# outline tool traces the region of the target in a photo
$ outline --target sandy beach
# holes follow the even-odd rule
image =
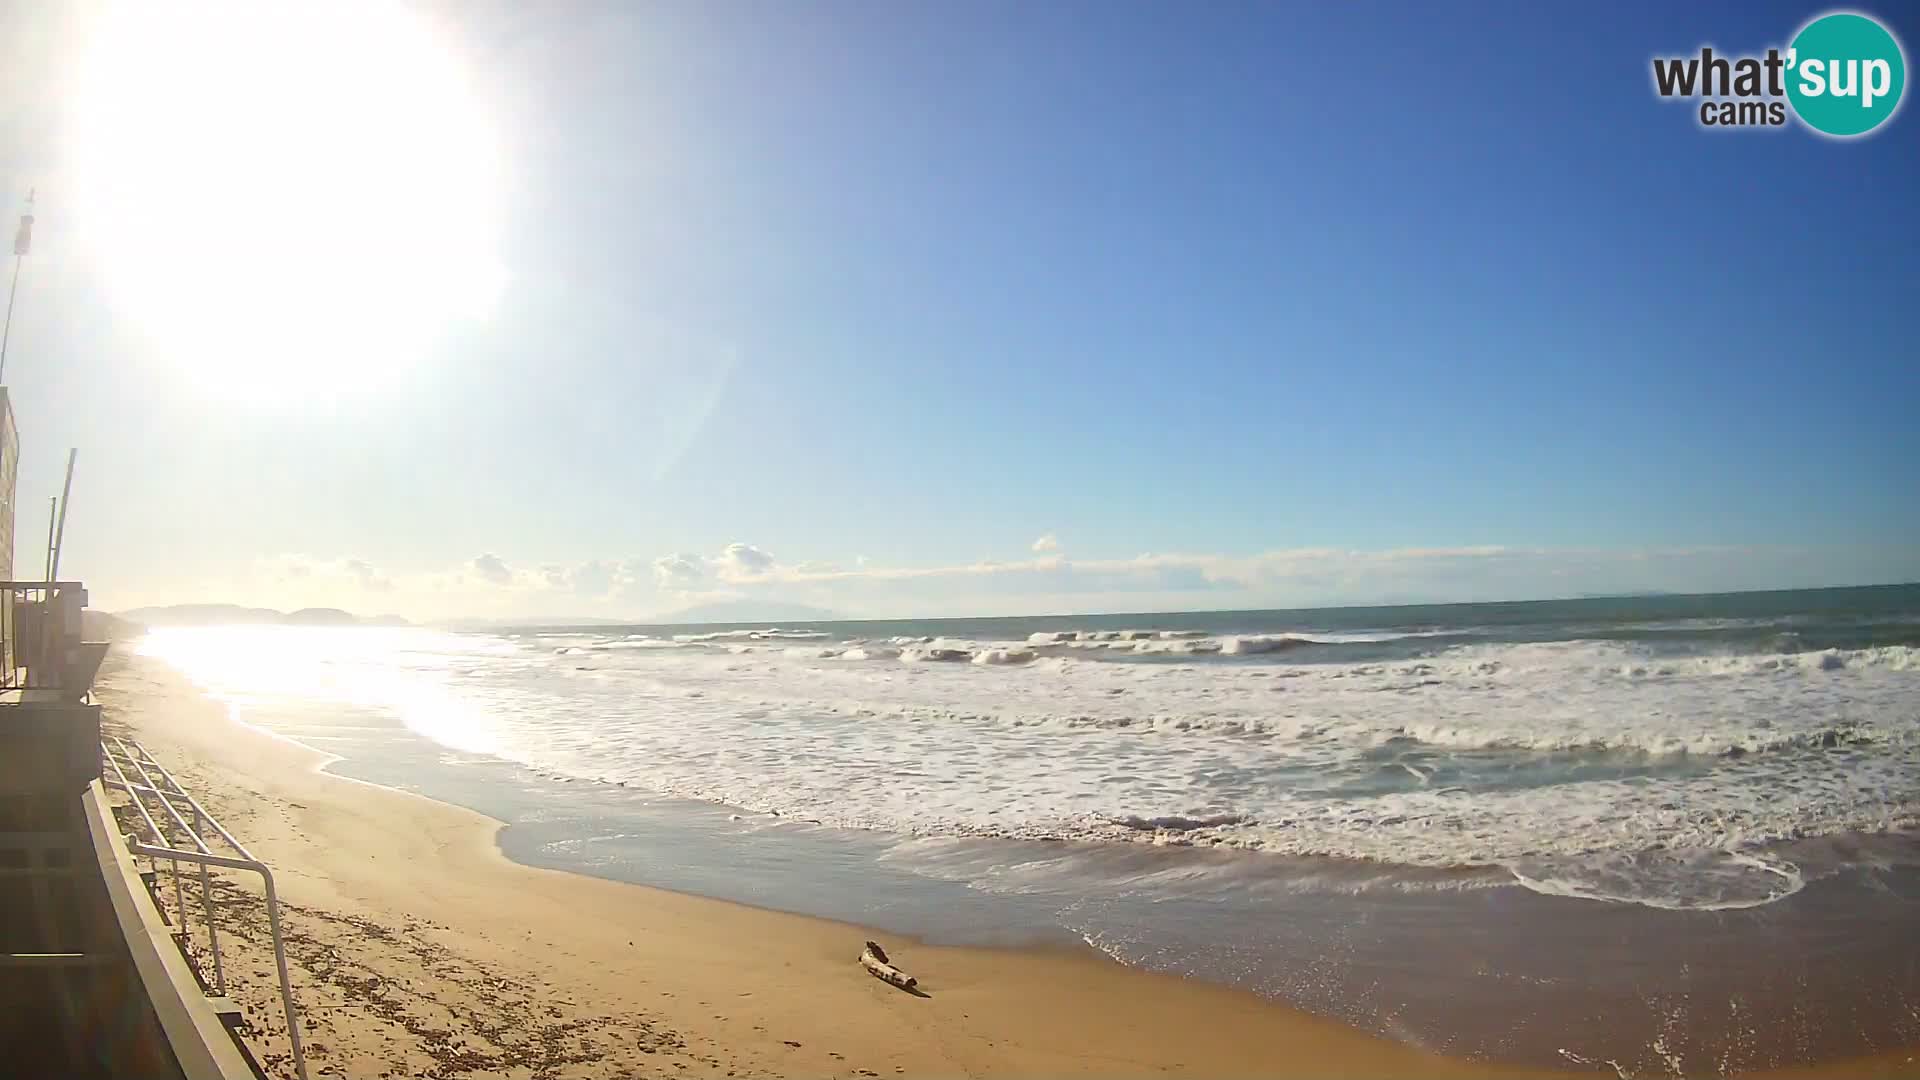
[[[981,949],[930,946],[848,925],[512,863],[494,844],[500,823],[471,811],[323,773],[326,755],[242,724],[159,660],[123,655],[112,658],[98,685],[110,729],[132,732],[277,872],[311,1068],[316,1075],[390,1077],[1147,1075],[1446,1076],[1539,1074],[1441,1058],[1274,1004],[1249,993],[1119,966],[1090,949]],[[226,957],[234,995],[245,1007],[253,1050],[275,1075],[291,1075],[265,933],[231,918]],[[870,978],[853,960],[865,938],[881,939],[927,993],[914,998]],[[1895,1054],[1803,1074],[1914,1076],[1912,1055]],[[251,887],[235,877],[218,888],[229,909],[259,908]]]
[[[288,911],[297,994],[306,1007],[308,1050],[317,1074],[363,1076],[878,1075],[1480,1075],[1487,1071],[1382,1042],[1231,990],[1123,968],[1090,951],[938,949],[892,940],[896,960],[920,978],[928,996],[914,999],[869,977],[853,960],[870,932],[860,928],[512,864],[493,845],[497,822],[461,809],[321,773],[324,755],[241,725],[158,661],[117,659],[99,683],[109,720],[130,730],[277,872]],[[285,1061],[269,950],[256,938],[232,969],[262,1061]],[[236,881],[226,892],[232,904],[258,903]]]

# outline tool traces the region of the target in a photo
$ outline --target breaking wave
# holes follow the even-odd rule
[[[328,662],[329,679],[352,685],[357,705],[376,692],[422,735],[550,771],[830,825],[926,837],[987,837],[1165,844],[1328,857],[1410,868],[1507,868],[1515,883],[1544,892],[1671,907],[1736,907],[1790,896],[1807,875],[1776,849],[1808,837],[1912,828],[1920,801],[1920,647],[1905,643],[1822,649],[1730,651],[1721,643],[1572,639],[1501,641],[1457,627],[1383,631],[1228,633],[1179,626],[1130,630],[1047,629],[998,638],[767,628],[685,633],[510,638],[426,634],[414,650]]]

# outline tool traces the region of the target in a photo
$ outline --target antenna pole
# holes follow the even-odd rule
[[[59,502],[58,497],[50,497],[49,527],[48,528],[45,565],[46,575],[45,581],[52,582],[55,526]]]
[[[7,345],[10,338],[11,321],[23,257],[21,254],[16,254],[5,317],[4,329],[0,329],[0,378],[3,378]]]
[[[27,199],[27,209],[22,215],[15,243],[15,260],[5,316],[4,327],[0,329],[0,381],[3,381],[7,345],[10,339],[11,322],[20,274],[24,258],[30,247],[31,229],[34,219],[32,208],[35,197],[35,190],[31,190]]]
[[[52,551],[52,558],[49,573],[49,588],[56,579],[64,537],[64,527],[66,515],[70,504],[70,494],[74,468],[77,455],[77,448],[71,448],[67,465],[65,481],[61,498],[56,535]]]

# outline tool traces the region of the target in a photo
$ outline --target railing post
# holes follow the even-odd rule
[[[226,996],[221,952],[217,934],[217,924],[211,887],[211,875],[207,864],[201,863],[199,873],[208,930],[209,944],[213,964],[215,992],[219,996]],[[199,807],[194,805],[194,833],[198,836],[202,823],[202,817]]]
[[[269,867],[258,860],[141,745],[110,736],[102,741],[103,762],[115,778],[102,780],[127,792],[148,830],[162,846],[150,847],[127,836],[126,842],[130,854],[146,856],[157,867],[158,858],[169,858],[175,881],[175,901],[180,913],[180,928],[190,953],[191,939],[178,864],[184,860],[199,867],[210,949],[214,964],[214,993],[225,995],[223,960],[217,933],[217,915],[211,889],[212,867],[248,870],[261,875],[290,1048],[299,1080],[309,1080],[278,907],[277,889]],[[213,854],[202,834],[208,826],[240,855],[239,859]],[[163,829],[149,809],[147,796],[157,803],[170,823]],[[171,841],[176,831],[183,832],[198,851],[185,850]],[[175,796],[186,801],[193,812],[190,822],[174,803]],[[123,766],[123,758],[147,783],[134,783]],[[148,767],[157,771],[164,781],[156,781]],[[156,890],[157,901],[165,890]]]
[[[271,873],[263,864],[259,868],[264,883],[271,936],[274,946],[276,963],[281,985],[284,1011],[288,1026],[291,1049],[300,1080],[308,1080],[297,1015],[290,988],[290,977],[279,919],[276,888]]]
[[[179,859],[175,858],[170,860],[175,896],[177,913],[179,920],[179,931],[182,936],[183,946],[190,952],[192,940],[180,875]],[[170,838],[168,846],[175,846]]]
[[[165,856],[206,865],[249,870],[260,875],[263,883],[270,931],[280,983],[284,1014],[288,1025],[290,1046],[300,1080],[307,1080],[303,1043],[300,1035],[298,1013],[292,996],[290,974],[278,909],[277,891],[271,871],[265,864],[251,858],[240,859],[168,848],[152,848],[135,842],[127,844],[130,852],[154,857]]]

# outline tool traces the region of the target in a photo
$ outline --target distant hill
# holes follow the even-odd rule
[[[778,623],[843,620],[843,615],[826,609],[795,603],[741,599],[699,605],[667,613],[642,617],[616,618],[588,616],[531,616],[499,618],[464,618],[444,621],[436,624],[455,631],[488,631],[539,628],[658,625],[687,625],[717,623],[757,623],[764,626]]]
[[[251,608],[227,604],[183,604],[140,608],[115,613],[121,618],[152,626],[275,623],[280,622],[284,617],[283,613],[271,609]]]
[[[287,614],[273,609],[247,607],[227,604],[185,604],[138,608],[116,614],[119,619],[149,626],[273,625],[326,626],[365,625],[412,625],[406,620],[393,614],[364,618],[339,609],[307,607]]]
[[[497,617],[468,617],[439,621],[434,624],[454,631],[478,631],[525,627],[571,627],[633,625],[637,620],[629,619],[574,615],[570,616],[536,616],[501,618]]]
[[[827,609],[796,603],[750,599],[741,599],[703,604],[649,618],[643,621],[652,624],[740,623],[755,622],[802,622],[835,621],[845,618],[842,614]]]
[[[82,614],[82,640],[115,642],[132,640],[143,636],[147,629],[145,625],[104,611],[84,610]]]
[[[304,608],[286,614],[281,621],[288,624],[301,625],[359,625],[362,620],[350,613],[340,609],[324,608]]]

